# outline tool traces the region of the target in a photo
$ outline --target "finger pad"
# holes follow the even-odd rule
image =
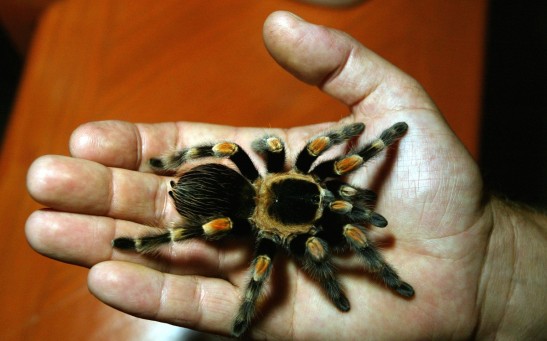
[[[140,140],[138,130],[134,124],[128,122],[118,121],[102,121],[98,122],[92,122],[84,124],[77,128],[73,133],[70,140],[70,151],[73,156],[99,162],[107,166],[118,167],[130,169],[137,169],[139,162],[139,153]]]
[[[90,266],[95,263],[110,257],[111,251],[110,247],[102,247],[103,244],[107,245],[110,230],[104,227],[105,223],[93,218],[89,216],[45,210],[41,210],[32,213],[28,219],[25,227],[25,231],[27,239],[32,248],[38,252],[48,257],[70,263],[86,266]]]
[[[110,174],[108,169],[97,163],[61,156],[44,156],[37,159],[31,166],[27,175],[27,187],[30,195],[38,202],[48,207],[71,212],[78,211],[90,213],[103,213],[108,207],[108,202],[103,199],[109,197]]]
[[[88,285],[91,293],[105,303],[123,311],[137,315],[152,317],[157,312],[160,302],[163,283],[162,273],[140,265],[126,262],[108,261],[97,264],[91,269],[88,278]]]
[[[348,53],[345,39],[341,39],[330,30],[325,27],[308,23],[291,13],[279,11],[270,15],[264,25],[263,34],[265,43],[270,53],[279,64],[301,80],[314,85],[320,85],[327,76],[338,68],[346,58]]]

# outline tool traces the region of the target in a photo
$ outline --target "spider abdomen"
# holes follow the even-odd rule
[[[237,172],[221,164],[205,164],[196,167],[181,176],[177,183],[174,185],[172,193],[177,211],[184,217],[198,224],[202,224],[214,218],[225,217],[230,217],[238,219],[248,219],[255,207],[255,191],[251,183]]]

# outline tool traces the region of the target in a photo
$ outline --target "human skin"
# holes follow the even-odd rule
[[[545,290],[547,283],[545,272],[547,218],[541,213],[495,198],[486,192],[477,165],[451,130],[428,95],[416,81],[344,33],[308,23],[287,12],[275,12],[266,20],[263,33],[266,47],[277,62],[300,80],[315,86],[348,106],[351,114],[338,122],[286,129],[268,129],[285,140],[291,160],[309,138],[333,126],[351,122],[366,122],[367,128],[358,143],[363,144],[397,121],[404,121],[410,126],[404,137],[389,151],[349,177],[351,183],[378,191],[376,210],[387,218],[389,225],[386,229],[371,228],[371,236],[384,246],[383,255],[414,288],[417,295],[411,299],[403,299],[381,285],[362,270],[356,257],[344,254],[336,261],[341,281],[352,308],[348,313],[339,312],[320,289],[294,262],[282,256],[276,260],[260,313],[248,335],[253,338],[309,340],[348,339],[532,339],[546,335]],[[248,151],[252,141],[264,133],[265,128],[240,128],[184,122],[151,124],[106,121],[85,124],[74,132],[70,141],[71,157],[49,155],[37,159],[29,169],[27,185],[32,198],[51,209],[35,211],[28,219],[26,229],[28,241],[35,250],[49,257],[90,268],[88,280],[90,291],[103,302],[129,314],[213,333],[228,334],[240,303],[252,254],[248,240],[230,240],[220,243],[207,243],[197,240],[169,246],[156,258],[111,249],[111,239],[122,236],[135,236],[151,231],[150,225],[167,226],[179,218],[168,195],[170,178],[153,174],[147,162],[151,158],[173,149],[218,139],[235,141]]]

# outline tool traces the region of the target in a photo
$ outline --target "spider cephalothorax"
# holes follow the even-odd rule
[[[184,173],[176,182],[172,181],[170,194],[183,220],[181,224],[164,233],[134,238],[121,237],[113,240],[113,246],[122,249],[131,249],[141,252],[152,252],[165,243],[198,237],[213,241],[235,233],[253,235],[257,244],[250,270],[250,276],[239,312],[234,321],[232,333],[237,336],[245,332],[250,325],[257,299],[271,271],[276,249],[283,248],[299,260],[306,271],[323,286],[328,296],[340,311],[348,311],[350,306],[336,276],[331,259],[331,251],[349,247],[360,256],[366,268],[377,275],[387,286],[404,297],[414,296],[414,290],[409,284],[401,280],[393,268],[387,263],[367,236],[367,225],[386,227],[387,220],[370,208],[376,196],[372,191],[347,184],[339,179],[358,168],[401,137],[408,128],[406,123],[400,121],[382,132],[378,138],[342,157],[321,162],[312,167],[316,159],[326,150],[362,133],[365,125],[357,122],[312,138],[298,155],[293,168],[285,172],[285,146],[277,136],[267,135],[253,143],[253,149],[265,158],[268,173],[261,176],[246,153],[235,143],[225,142],[188,148],[150,161],[150,165],[159,172],[175,172],[185,161],[205,157],[223,157],[231,159],[241,173],[215,162],[197,166]]]

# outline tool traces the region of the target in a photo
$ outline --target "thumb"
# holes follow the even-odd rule
[[[284,68],[302,81],[317,86],[323,91],[351,107],[355,111],[366,111],[368,115],[392,110],[409,109],[435,109],[434,105],[420,85],[416,81],[345,33],[322,26],[309,23],[291,13],[281,11],[273,13],[266,19],[263,30],[263,36],[266,47],[274,59]]]

